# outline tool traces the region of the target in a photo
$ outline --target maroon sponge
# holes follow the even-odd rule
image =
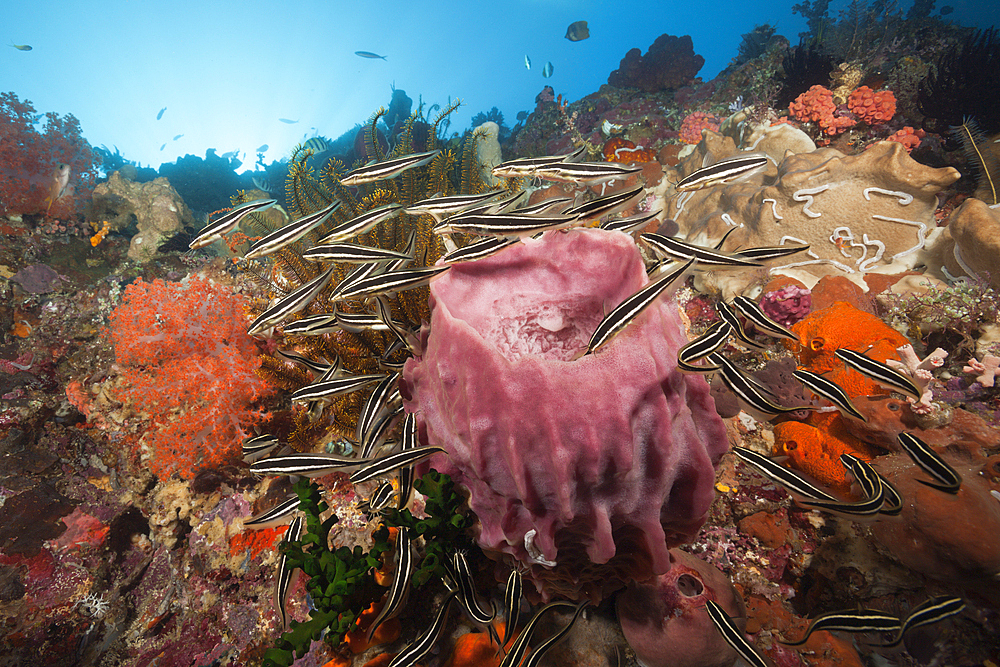
[[[676,372],[676,353],[686,340],[674,301],[664,296],[597,353],[579,357],[603,316],[649,281],[633,239],[621,233],[581,228],[526,240],[490,258],[456,266],[431,285],[432,316],[422,355],[407,362],[403,375],[407,410],[417,413],[423,439],[448,451],[431,460],[432,467],[451,476],[470,491],[470,506],[481,520],[480,545],[489,552],[508,554],[528,568],[540,597],[600,598],[635,579],[642,580],[670,569],[668,548],[688,541],[702,524],[714,495],[714,465],[728,447],[724,425],[716,413],[704,379]]]

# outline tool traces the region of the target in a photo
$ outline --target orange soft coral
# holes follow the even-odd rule
[[[789,109],[792,116],[801,121],[815,123],[827,135],[836,135],[855,124],[854,120],[845,116],[835,116],[836,106],[833,100],[833,92],[821,85],[814,85],[807,91],[801,94],[790,104]]]
[[[656,154],[650,149],[646,149],[640,146],[636,146],[633,142],[621,137],[615,137],[608,140],[604,145],[601,153],[606,161],[626,164],[652,162],[656,161]]]
[[[228,288],[197,277],[184,283],[146,282],[139,280],[127,287],[122,303],[112,314],[110,329],[121,380],[115,396],[153,423],[146,438],[150,447],[149,468],[159,477],[168,477],[173,471],[188,479],[200,469],[240,460],[240,441],[252,433],[251,426],[266,415],[256,404],[273,389],[255,373],[259,366],[259,354],[255,344],[245,331],[248,319],[244,311],[244,297],[235,294]]]
[[[679,137],[682,142],[690,144],[696,144],[700,142],[702,137],[702,130],[707,129],[713,131],[718,131],[720,124],[720,119],[705,112],[693,112],[683,119]]]
[[[905,147],[908,153],[920,145],[922,138],[926,135],[925,131],[921,129],[917,130],[910,126],[906,126],[887,138],[887,141],[892,141],[900,143]]]
[[[871,125],[887,122],[894,116],[896,108],[896,100],[894,94],[889,90],[874,91],[867,86],[861,86],[851,93],[847,101],[848,107],[859,119]]]

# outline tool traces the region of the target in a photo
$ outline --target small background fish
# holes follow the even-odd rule
[[[300,121],[296,120],[292,120],[284,118],[279,118],[278,120],[283,123],[288,124],[294,124]]]
[[[364,51],[356,51],[355,54],[361,57],[371,59],[381,59],[386,60],[386,57],[372,52]]]
[[[526,69],[530,70],[531,66],[531,62],[529,57],[527,56],[529,55],[525,55],[524,58],[525,65]]]
[[[166,107],[163,107],[158,113],[156,117],[156,120],[160,120],[166,110]]]
[[[268,144],[264,144],[262,145],[256,149],[256,152],[261,153],[266,151],[270,148]]]
[[[542,70],[542,75],[545,79],[551,77],[554,69],[551,62],[546,62]]]
[[[17,49],[21,51],[31,51],[33,47],[29,45],[25,44],[21,45],[15,44],[11,44],[12,47]]]
[[[587,21],[577,21],[569,25],[565,37],[567,39],[574,42],[583,40],[588,38],[590,35]]]

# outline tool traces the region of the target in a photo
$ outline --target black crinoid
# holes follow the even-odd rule
[[[364,128],[366,151],[379,162],[421,151],[441,151],[428,165],[407,171],[394,178],[348,188],[340,182],[348,169],[362,166],[361,161],[349,167],[334,157],[318,170],[309,164],[312,151],[305,146],[296,147],[289,161],[286,197],[288,218],[297,219],[323,209],[336,200],[341,202],[328,221],[297,243],[259,260],[241,261],[240,268],[255,279],[271,297],[280,297],[321,274],[328,266],[307,260],[301,255],[332,228],[375,208],[391,205],[408,206],[434,195],[473,194],[486,191],[475,149],[477,134],[470,132],[462,143],[444,141],[438,132],[447,116],[458,106],[457,101],[431,120],[423,118],[418,111],[405,121],[394,146],[386,152],[380,144],[377,126],[384,109],[375,112]],[[342,329],[321,335],[289,335],[280,326],[274,336],[278,349],[329,364],[339,360],[343,372],[364,375],[399,367],[409,353],[398,345],[398,336],[381,328]],[[351,240],[360,244],[411,254],[413,267],[433,265],[444,252],[440,237],[430,231],[434,221],[427,215],[409,215],[404,212]],[[298,451],[310,451],[320,437],[333,442],[354,441],[362,401],[357,393],[334,401],[319,414],[298,410],[285,414],[290,418],[288,444]],[[393,318],[404,331],[414,332],[429,315],[427,287],[401,291],[387,300]],[[320,313],[372,314],[366,305],[332,300],[332,292],[354,267],[340,263],[329,284],[308,307],[285,323]],[[312,381],[305,368],[280,355],[264,356],[260,373],[280,387],[293,391]],[[252,214],[244,225],[246,234],[264,236],[277,226],[265,215]],[[267,303],[262,299],[251,308],[255,316],[266,309]]]
[[[960,126],[966,117],[974,117],[987,135],[1000,132],[1000,64],[1000,35],[996,28],[972,32],[965,41],[957,44],[942,53],[936,63],[935,70],[921,83],[918,93],[919,110],[925,115],[924,130],[940,133],[946,132],[950,126]]]
[[[836,64],[833,58],[816,45],[800,42],[799,46],[789,49],[782,63],[782,68],[784,75],[779,93],[775,102],[775,109],[786,109],[797,96],[805,92],[813,85],[825,85],[829,83],[830,73]]]

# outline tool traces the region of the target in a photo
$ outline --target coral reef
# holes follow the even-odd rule
[[[789,107],[790,113],[798,120],[815,123],[823,134],[832,136],[854,126],[856,122],[853,118],[845,115],[837,115],[837,105],[834,101],[832,91],[820,85],[814,85],[806,92],[799,95]]]
[[[666,34],[661,34],[643,55],[638,47],[628,51],[617,69],[608,76],[608,84],[618,88],[637,88],[646,92],[654,92],[664,90],[674,90],[691,82],[704,64],[704,58],[694,53],[691,37],[686,35],[679,37]]]
[[[167,284],[159,280],[147,284],[139,280],[126,288],[123,303],[112,313],[110,329],[122,384],[113,392],[133,410],[156,425],[146,444],[149,470],[164,479],[174,472],[187,479],[201,468],[221,466],[239,459],[239,442],[252,433],[251,426],[264,416],[264,411],[254,406],[272,390],[255,373],[259,365],[257,349],[246,332],[245,300],[227,288],[196,277],[184,283]]]
[[[161,243],[181,231],[186,226],[194,226],[194,217],[185,202],[166,179],[161,177],[147,183],[138,183],[122,178],[119,172],[114,172],[106,182],[100,184],[94,189],[93,198],[88,217],[94,220],[106,221],[111,231],[123,231],[134,223],[139,231],[131,238],[128,253],[129,258],[141,262],[149,261],[154,257]]]
[[[727,447],[722,425],[709,401],[707,386],[701,378],[677,374],[675,352],[684,342],[672,304],[652,306],[632,328],[599,353],[568,363],[587,346],[586,332],[592,331],[604,313],[647,281],[639,255],[628,236],[594,230],[546,234],[469,265],[458,265],[432,285],[432,318],[423,353],[404,367],[407,407],[418,414],[429,443],[444,446],[449,455],[432,457],[431,464],[470,490],[470,506],[480,519],[479,545],[512,556],[529,570],[539,596],[602,597],[633,579],[645,579],[670,568],[667,546],[682,543],[699,528],[712,498],[712,465]],[[594,393],[598,386],[614,387],[614,392]],[[591,417],[581,423],[581,410]]]
[[[724,186],[688,193],[669,202],[667,216],[677,221],[684,237],[690,240],[718,241],[733,226],[741,227],[728,236],[725,249],[798,243],[810,244],[809,252],[772,264],[768,271],[795,277],[810,286],[822,275],[841,274],[856,280],[867,271],[888,271],[890,266],[907,268],[925,244],[929,233],[936,225],[934,217],[938,192],[956,181],[960,174],[952,167],[933,169],[913,161],[900,143],[881,141],[859,155],[846,155],[829,147],[804,154],[787,155],[778,166],[777,179],[770,185],[763,185],[765,174]],[[702,149],[720,158],[734,153],[732,145],[721,141],[721,137],[709,134],[703,145],[681,165],[683,173],[703,160]]]
[[[682,122],[679,139],[683,142],[689,144],[697,144],[702,140],[702,130],[718,131],[720,121],[717,117],[705,112],[693,112],[685,117]]]
[[[35,110],[29,101],[21,101],[13,92],[0,93],[0,203],[0,213],[7,215],[43,215],[47,217],[72,217],[81,213],[97,178],[96,159],[93,150],[82,136],[80,122],[72,114],[62,117],[52,112],[46,113],[42,132],[35,129]]]
[[[981,200],[969,197],[949,217],[949,224],[935,250],[941,257],[941,263],[947,271],[947,275],[958,276],[978,277],[986,281],[996,289],[1000,289],[1000,273],[996,259],[1000,250],[1000,209],[994,209]]]

